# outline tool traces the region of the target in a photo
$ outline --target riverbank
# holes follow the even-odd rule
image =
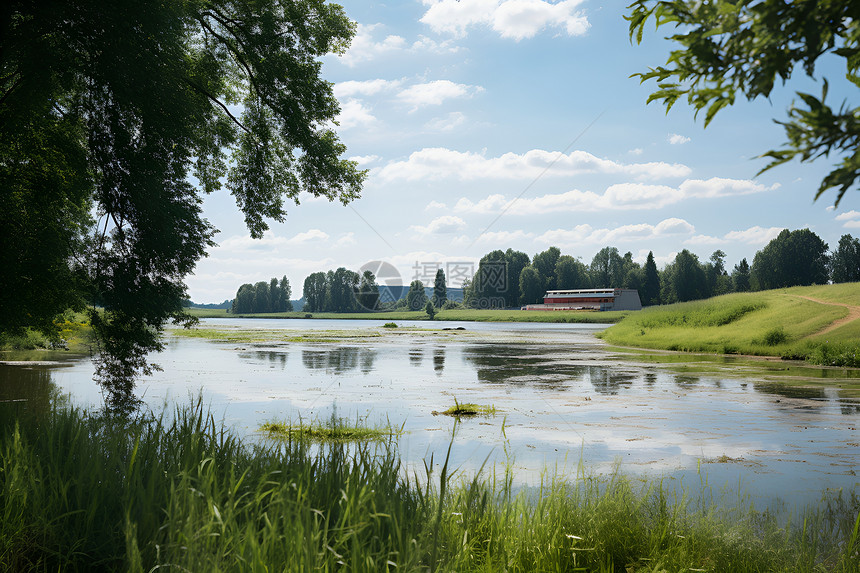
[[[597,336],[613,345],[650,349],[718,354],[769,356],[802,360],[815,364],[831,366],[860,367],[860,283],[803,287],[748,293],[734,293],[710,299],[650,308],[629,315]]]
[[[591,324],[605,324],[616,323],[632,313],[628,311],[536,311],[481,309],[451,309],[439,311],[432,320],[439,321],[502,322],[584,323]],[[424,311],[403,311],[352,313],[317,313],[295,312],[244,314],[232,314],[223,309],[200,309],[190,308],[187,313],[198,318],[266,318],[291,319],[379,320],[384,321],[411,320],[432,321]]]
[[[539,489],[514,491],[509,474],[460,480],[446,458],[428,461],[428,470],[422,476],[406,475],[399,461],[395,442],[357,447],[334,444],[314,450],[305,440],[247,442],[220,426],[200,404],[179,408],[168,422],[164,416],[127,422],[74,409],[54,408],[35,417],[14,404],[0,404],[0,487],[0,570],[26,571],[103,569],[138,572],[167,567],[190,571],[332,570],[344,567],[366,570],[442,571],[535,570],[628,571],[817,571],[856,572],[860,545],[860,504],[855,496],[824,495],[819,506],[804,511],[803,520],[752,511],[737,491],[734,505],[716,493],[688,497],[663,490],[660,482],[643,482],[617,473],[597,479],[581,468],[574,482],[547,475]]]

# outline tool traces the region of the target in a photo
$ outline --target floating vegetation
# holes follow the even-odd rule
[[[390,425],[382,426],[368,426],[358,421],[351,423],[344,419],[334,417],[325,424],[318,422],[292,424],[281,422],[269,422],[262,425],[259,430],[264,433],[271,439],[294,441],[306,440],[323,443],[370,441],[385,441],[403,434],[403,427],[395,428]]]
[[[496,413],[496,409],[493,405],[487,406],[470,403],[460,403],[455,400],[455,405],[441,412],[435,411],[432,412],[433,415],[446,415],[454,417],[494,416]]]

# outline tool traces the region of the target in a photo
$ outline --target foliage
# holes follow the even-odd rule
[[[448,468],[428,461],[425,474],[414,478],[400,463],[393,442],[312,444],[301,432],[259,444],[240,440],[198,404],[166,416],[125,420],[96,417],[80,410],[51,409],[38,416],[13,414],[8,403],[0,405],[0,567],[15,572],[115,570],[138,572],[155,570],[212,571],[339,570],[350,564],[361,570],[448,571],[686,571],[856,571],[858,500],[851,496],[823,496],[821,507],[803,512],[803,527],[778,524],[775,514],[722,504],[719,494],[708,488],[699,495],[675,495],[656,482],[643,483],[616,473],[601,477],[579,472],[574,482],[547,475],[536,488],[516,490],[510,471],[496,479],[479,475],[454,478]]]
[[[472,307],[484,309],[491,308],[504,308],[507,304],[509,293],[516,290],[516,285],[508,284],[508,265],[505,252],[497,249],[483,256],[480,260],[477,271],[469,285],[470,295],[467,304]]]
[[[520,304],[525,305],[541,303],[545,293],[542,287],[542,281],[539,271],[532,265],[522,269],[518,282],[520,295]]]
[[[430,320],[434,320],[437,313],[438,312],[432,301],[428,300],[424,308],[425,313],[427,314]]]
[[[835,283],[854,282],[860,281],[860,241],[848,234],[844,234],[840,239],[837,248],[831,254],[829,263],[831,280]]]
[[[8,227],[18,244],[29,244],[12,277],[19,277],[37,260],[58,284],[41,290],[18,278],[0,284],[3,295],[45,306],[31,316],[38,327],[48,315],[86,298],[104,310],[89,313],[98,351],[97,376],[111,401],[130,395],[135,375],[152,371],[146,354],[164,347],[159,333],[169,319],[188,323],[180,302],[186,297],[184,278],[213,244],[214,229],[201,215],[202,195],[218,189],[224,181],[243,213],[252,237],[258,238],[267,228],[266,219],[285,220],[284,201],[296,201],[302,192],[347,202],[356,198],[365,175],[354,163],[340,158],[346,149],[329,126],[340,111],[330,83],[321,78],[322,55],[345,50],[355,30],[341,7],[314,0],[291,2],[233,0],[113,3],[77,0],[46,4],[12,0],[0,14],[0,179],[4,204],[12,196],[9,213],[26,212],[21,224]],[[92,204],[98,221],[83,236]],[[230,109],[243,109],[239,118]]]
[[[293,310],[291,300],[291,288],[287,277],[283,276],[281,280],[273,278],[267,283],[263,281],[254,284],[243,284],[238,290],[230,310],[231,314],[249,314],[260,313],[289,312]]]
[[[538,273],[542,281],[542,288],[545,290],[555,290],[557,286],[555,280],[555,268],[561,254],[559,248],[552,246],[545,251],[535,254],[532,260],[532,265]]]
[[[641,43],[647,22],[653,17],[657,26],[672,25],[678,31],[668,38],[680,46],[671,51],[666,64],[636,75],[643,81],[656,80],[658,89],[649,96],[648,101],[661,101],[668,110],[682,97],[699,113],[704,110],[706,127],[721,109],[734,104],[738,94],[749,100],[769,97],[776,81],[786,82],[798,66],[813,80],[819,57],[842,58],[849,90],[860,86],[860,10],[855,2],[804,0],[785,2],[775,0],[743,1],[719,0],[708,2],[637,0],[630,5],[629,24],[630,37]],[[784,127],[787,140],[782,149],[768,151],[763,155],[772,159],[765,170],[797,158],[810,161],[833,154],[841,156],[841,162],[821,181],[816,198],[829,189],[838,187],[835,204],[839,203],[846,191],[855,185],[860,168],[860,111],[843,103],[838,111],[825,104],[829,81],[822,76],[822,97],[797,92],[800,104],[789,107],[787,121],[778,121]]]
[[[736,292],[746,292],[751,289],[750,274],[750,268],[745,257],[734,267],[731,277],[733,286],[733,287]]]
[[[423,284],[420,280],[414,280],[411,284],[406,296],[406,309],[413,311],[420,311],[424,309],[428,301]]]
[[[379,288],[376,282],[374,274],[369,270],[365,270],[361,275],[359,285],[355,293],[355,297],[360,307],[367,310],[374,311],[379,310],[380,300],[380,295]]]
[[[623,258],[616,247],[603,247],[593,258],[590,265],[591,283],[594,288],[618,288],[624,285],[624,280],[627,274],[628,269],[632,266],[632,254],[629,253]]]
[[[827,245],[815,233],[808,229],[800,229],[793,231],[784,229],[760,251],[756,253],[751,269],[751,284],[755,290],[763,290],[796,286],[806,286],[814,284],[825,284],[828,279],[828,256]]]
[[[504,293],[504,306],[509,307],[517,307],[520,298],[519,280],[522,269],[526,268],[530,263],[529,257],[526,253],[508,248],[505,252],[506,274],[506,289]]]
[[[589,281],[588,270],[582,262],[568,255],[561,255],[558,259],[555,266],[555,284],[559,290],[580,289],[589,287]]]
[[[661,301],[660,292],[660,278],[656,266],[652,251],[649,251],[644,268],[644,279],[640,293],[641,302],[643,306],[659,305]]]
[[[446,277],[442,268],[438,268],[434,281],[433,295],[432,300],[433,304],[438,308],[444,308],[448,301],[447,292]]]
[[[323,272],[316,272],[308,276],[305,280],[303,286],[303,295],[306,302],[304,310],[312,312],[321,312],[325,307],[327,284],[326,274]]]

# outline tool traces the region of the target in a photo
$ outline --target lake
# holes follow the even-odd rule
[[[437,413],[461,401],[495,407],[496,415],[460,420],[454,438],[451,463],[467,476],[488,462],[485,471],[511,466],[518,484],[537,484],[544,471],[574,480],[579,471],[603,475],[617,469],[627,474],[664,479],[670,486],[697,492],[703,483],[735,495],[748,492],[757,506],[772,504],[777,498],[794,505],[817,501],[823,489],[857,489],[860,454],[860,401],[842,396],[837,386],[802,388],[769,381],[765,375],[750,375],[727,359],[724,374],[680,372],[608,350],[594,334],[607,325],[524,323],[438,323],[398,321],[399,329],[383,329],[379,321],[327,320],[203,319],[200,327],[243,334],[249,340],[224,342],[170,335],[165,353],[152,357],[164,370],[138,382],[138,393],[149,407],[159,411],[172,402],[188,403],[200,393],[215,414],[240,433],[256,438],[259,425],[268,421],[328,420],[334,411],[338,417],[404,428],[397,447],[409,467],[423,468],[423,460],[443,458],[454,432],[455,420]],[[74,404],[98,407],[102,399],[87,358],[39,365],[0,364],[0,399],[46,400],[51,387],[70,395]]]

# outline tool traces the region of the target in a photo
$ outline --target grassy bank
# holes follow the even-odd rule
[[[727,354],[744,354],[804,359],[816,364],[839,366],[860,366],[860,320],[851,320],[853,308],[860,306],[860,283],[793,288],[750,293],[736,293],[705,300],[650,308],[630,315],[598,336],[615,345],[654,349]]]
[[[610,311],[606,312],[586,311],[536,311],[461,309],[440,310],[435,316],[435,321],[515,322],[582,323],[615,323],[631,313],[627,311]],[[312,313],[298,312],[243,314],[231,314],[221,309],[189,309],[189,314],[201,318],[267,318],[290,319],[313,318],[313,319],[372,320],[390,321],[397,320],[430,320],[425,311],[400,311],[369,313]]]
[[[0,570],[9,571],[227,571],[316,570],[399,571],[734,571],[858,571],[860,504],[856,498],[830,498],[806,515],[801,527],[781,525],[773,515],[715,505],[706,496],[697,502],[668,496],[655,484],[644,486],[618,475],[602,479],[582,477],[574,483],[548,478],[538,491],[513,492],[510,478],[457,480],[446,462],[417,477],[406,477],[391,444],[359,446],[334,443],[314,448],[304,439],[266,441],[259,445],[243,442],[216,424],[200,405],[179,410],[170,423],[163,418],[125,422],[60,408],[34,416],[10,411],[11,404],[0,404]]]
[[[87,350],[90,343],[91,328],[85,314],[68,311],[54,321],[57,331],[57,337],[50,337],[29,327],[18,332],[0,332],[0,351],[54,350],[59,349],[68,350],[79,353]]]

